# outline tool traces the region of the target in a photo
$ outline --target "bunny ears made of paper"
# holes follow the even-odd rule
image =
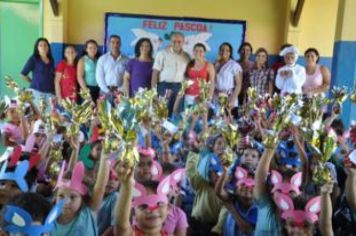
[[[235,172],[235,177],[237,180],[236,186],[237,185],[243,185],[249,188],[253,188],[255,185],[255,183],[254,178],[251,178],[247,170],[239,166],[237,166]]]
[[[148,195],[144,186],[136,182],[134,187],[133,196],[133,207],[136,207],[142,205],[146,205],[150,207],[150,209],[154,209],[159,203],[168,203],[168,199],[167,196],[171,188],[177,188],[179,182],[181,182],[185,175],[185,169],[177,169],[169,175],[164,178],[160,183],[157,188],[157,194],[152,194]]]
[[[40,161],[41,157],[39,153],[32,153],[29,151],[27,150],[30,149],[26,146],[29,145],[26,143],[25,147],[20,146],[12,147],[8,147],[1,157],[0,158],[0,162],[7,161],[8,161],[8,167],[13,167],[17,165],[20,160],[21,157],[24,151],[30,153],[29,162],[29,169],[31,169],[35,166],[36,166],[39,161]],[[32,145],[30,144],[29,144],[30,146]],[[34,143],[32,146],[33,147]]]
[[[270,178],[273,185],[272,192],[273,193],[277,192],[281,192],[288,195],[292,192],[294,192],[298,195],[300,195],[301,194],[300,187],[302,183],[302,172],[297,173],[292,176],[289,183],[285,182],[283,182],[283,178],[281,174],[277,171],[272,169]]]
[[[70,180],[65,180],[63,174],[64,176],[64,172],[66,163],[64,162],[63,162],[58,178],[57,183],[55,188],[58,189],[58,188],[63,187],[76,191],[82,195],[83,196],[87,194],[88,192],[88,188],[84,185],[82,181],[83,181],[85,174],[85,168],[83,162],[77,162],[74,167],[72,172],[72,176]]]
[[[6,170],[8,166],[8,161],[4,162],[1,168],[0,173],[0,180],[7,180],[14,181],[22,192],[27,192],[29,189],[29,187],[25,179],[25,177],[28,171],[29,167],[29,163],[26,159],[25,161],[22,161],[18,164],[13,172],[6,172]]]
[[[59,202],[52,208],[45,221],[43,225],[33,224],[32,216],[28,212],[21,208],[13,206],[6,206],[6,210],[4,218],[6,219],[4,220],[10,224],[5,227],[6,232],[17,233],[21,233],[26,235],[35,236],[39,236],[44,233],[48,233],[52,231],[54,227],[55,220],[58,218],[62,211],[64,204],[64,200]]]
[[[137,147],[137,150],[139,154],[145,157],[148,157],[152,159],[155,157],[155,151],[151,148],[150,147],[146,148],[141,147]]]
[[[288,168],[288,167],[292,168],[293,167],[300,167],[301,165],[301,160],[300,160],[296,146],[292,140],[288,140],[290,141],[281,141],[277,148],[277,152],[279,156],[279,164],[284,166]]]
[[[281,217],[286,220],[290,219],[298,226],[303,226],[304,222],[308,222],[312,224],[313,224],[318,221],[318,214],[320,211],[321,206],[320,203],[320,196],[314,197],[309,200],[306,205],[304,209],[305,210],[295,209],[294,207],[293,200],[287,195],[282,193],[278,193],[273,196],[273,199],[275,203],[282,212]]]

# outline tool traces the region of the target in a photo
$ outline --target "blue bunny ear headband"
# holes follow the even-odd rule
[[[197,171],[202,178],[207,181],[210,181],[209,172],[212,171],[213,171],[219,175],[221,175],[223,171],[223,169],[219,157],[214,154],[214,153],[207,151],[200,153],[200,159],[197,166]]]
[[[27,192],[29,189],[28,185],[25,179],[25,175],[27,174],[29,167],[29,163],[26,159],[25,161],[21,161],[16,167],[15,171],[13,172],[6,172],[6,170],[8,165],[8,161],[4,162],[1,168],[0,173],[0,180],[7,180],[14,181],[18,186],[22,192]]]
[[[13,233],[23,233],[30,236],[40,236],[44,233],[48,233],[53,230],[55,221],[61,213],[65,202],[66,201],[62,200],[55,205],[51,210],[46,219],[43,225],[38,225],[32,224],[33,221],[31,216],[28,212],[21,208],[13,206],[6,206],[6,211],[4,216],[5,220],[8,224],[5,228],[5,231]]]
[[[282,141],[277,148],[277,152],[279,156],[279,161],[277,162],[281,165],[288,167],[300,167],[301,163],[296,146],[293,141],[289,141]]]

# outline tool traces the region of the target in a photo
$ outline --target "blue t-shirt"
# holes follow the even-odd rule
[[[118,194],[117,192],[113,192],[104,198],[104,199],[98,212],[98,227],[99,235],[100,235],[105,232],[105,230],[109,227],[113,225],[115,225],[115,221],[114,212],[117,196],[118,198]]]
[[[257,218],[257,222],[255,230],[255,236],[277,236],[281,235],[281,231],[280,227],[273,205],[271,198],[267,195],[265,195],[258,199],[256,199],[256,203],[258,211]]]
[[[228,213],[225,223],[223,232],[223,236],[241,236],[254,235],[253,231],[251,234],[247,234],[240,232],[238,227],[232,214]],[[257,217],[258,211],[257,206],[256,204],[252,204],[250,208],[245,211],[239,207],[239,205],[236,201],[235,208],[241,217],[252,226],[255,226],[257,221]]]
[[[40,92],[47,93],[54,93],[54,82],[55,70],[54,61],[52,60],[47,64],[43,62],[41,58],[35,56],[31,56],[26,63],[21,72],[22,75],[28,75],[31,71],[32,73],[32,81],[30,87],[31,88]]]
[[[52,236],[83,236],[81,235],[90,236],[97,236],[98,232],[96,222],[96,217],[94,212],[88,207],[83,207],[80,211],[78,215],[69,223],[64,225],[60,224],[57,222],[55,222],[55,226],[53,231],[49,234]]]

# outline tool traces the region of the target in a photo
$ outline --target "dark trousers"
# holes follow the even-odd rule
[[[99,98],[100,92],[100,88],[97,86],[87,86],[90,92],[91,97],[94,103],[96,104],[97,99]]]
[[[171,96],[169,97],[168,102],[167,104],[169,113],[169,117],[171,117],[173,110],[174,104],[179,91],[180,91],[181,87],[181,83],[177,83],[159,82],[157,86],[157,91],[160,96],[165,96],[167,90],[171,90],[172,92]],[[178,112],[181,112],[182,110],[182,106],[183,102],[181,102]]]
[[[190,228],[190,232],[189,232],[191,236],[212,236],[214,235],[211,231],[215,224],[207,223],[199,221],[193,218],[190,218],[190,223],[189,221]]]

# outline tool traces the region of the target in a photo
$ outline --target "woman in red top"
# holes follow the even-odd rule
[[[68,98],[73,101],[77,101],[77,81],[76,58],[77,54],[76,49],[72,46],[67,46],[65,49],[64,56],[65,58],[58,64],[56,68],[55,87],[56,96],[60,105],[63,99]]]
[[[188,87],[185,92],[184,102],[185,106],[188,106],[194,104],[195,99],[199,94],[199,81],[201,80],[210,81],[210,92],[209,97],[212,98],[214,92],[215,84],[215,71],[214,66],[205,59],[205,55],[206,49],[205,45],[201,43],[197,43],[194,47],[193,50],[194,55],[194,59],[188,63],[185,75],[187,80],[191,80],[191,86]]]

